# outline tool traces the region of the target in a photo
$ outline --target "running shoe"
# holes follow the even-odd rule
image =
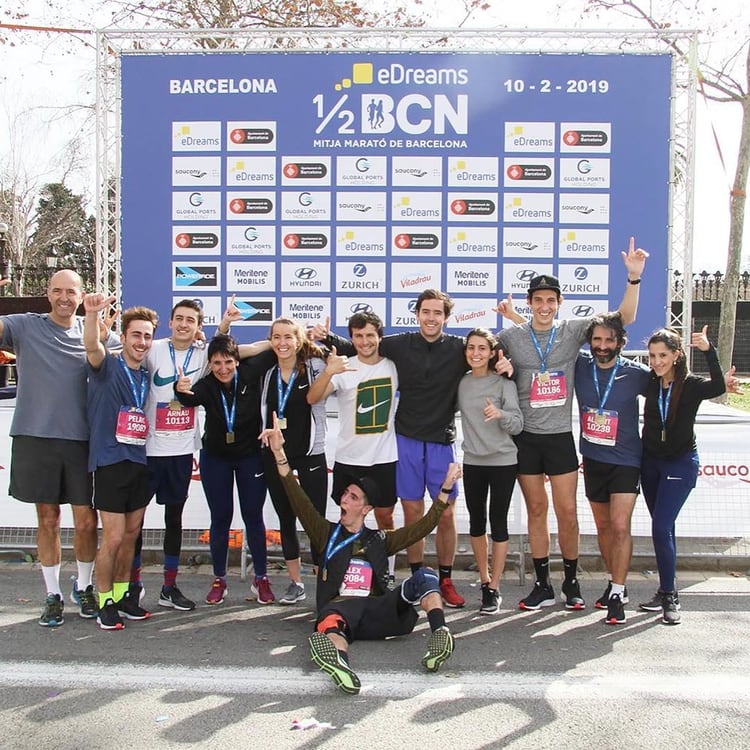
[[[675,596],[674,592],[667,592],[662,594],[662,622],[668,625],[675,625],[680,624],[681,618],[679,611],[679,608],[675,600]]]
[[[562,591],[561,598],[565,603],[566,609],[575,610],[581,610],[585,609],[585,602],[581,595],[579,584],[577,579],[572,579],[570,582],[564,581],[562,585]]]
[[[440,581],[440,592],[445,606],[452,608],[461,608],[465,606],[465,600],[456,590],[451,578],[445,578]]]
[[[306,595],[304,583],[299,583],[292,581],[283,595],[278,601],[279,604],[284,605],[291,605],[306,599]]]
[[[77,589],[77,584],[74,579],[70,600],[79,607],[79,616],[85,619],[94,619],[97,615],[98,609],[94,592],[93,585],[87,586],[85,590],[81,590]]]
[[[179,589],[175,586],[169,587],[162,587],[158,602],[160,606],[173,608],[180,611],[192,611],[196,606],[195,602],[185,597]]]
[[[442,626],[433,631],[428,642],[428,650],[422,660],[423,666],[429,671],[434,672],[438,671],[440,667],[451,655],[454,649],[454,640],[452,635],[446,626]]]
[[[212,583],[209,591],[205,599],[205,602],[210,605],[218,605],[223,603],[228,590],[226,582],[222,578],[216,577]]]
[[[663,592],[657,590],[652,599],[646,602],[639,603],[639,609],[644,610],[642,611],[656,612],[662,611],[662,602]],[[681,609],[678,594],[675,590],[673,594],[673,601],[675,606],[678,611]]]
[[[275,597],[271,588],[270,582],[267,576],[263,576],[261,577],[256,577],[254,584],[251,585],[251,593],[256,599],[259,604],[271,604],[275,602]]]
[[[98,610],[97,621],[101,629],[106,630],[119,630],[124,629],[124,624],[121,618],[116,605],[112,599],[107,599],[103,607]]]
[[[553,588],[550,584],[543,586],[537,581],[529,595],[519,602],[519,609],[536,611],[543,607],[549,607],[555,605],[555,596]]]
[[[145,620],[151,618],[151,613],[140,606],[137,594],[134,597],[129,590],[116,604],[117,611],[120,616],[127,619],[137,621]]]
[[[482,601],[479,611],[480,614],[487,615],[497,613],[502,599],[498,591],[495,589],[490,588],[489,583],[485,583],[481,585]]]
[[[60,594],[49,594],[46,599],[45,606],[43,611],[38,621],[40,626],[49,627],[56,627],[62,625],[64,622],[63,612],[64,608],[64,603]]]
[[[626,621],[626,617],[623,602],[619,594],[612,594],[608,601],[607,614],[605,620],[605,624],[613,625],[624,624]]]
[[[336,648],[332,641],[324,634],[316,631],[310,636],[308,640],[312,661],[332,678],[337,687],[345,693],[355,695],[359,693],[361,685],[360,680]]]
[[[611,592],[612,581],[610,579],[602,596],[596,600],[594,607],[598,609],[607,609]],[[627,587],[625,587],[623,595],[620,597],[623,604],[629,603],[629,600]]]

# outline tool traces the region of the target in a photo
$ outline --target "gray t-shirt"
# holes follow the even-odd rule
[[[556,321],[555,338],[546,362],[546,370],[550,372],[561,371],[565,379],[565,403],[541,408],[531,408],[530,397],[533,376],[541,370],[541,359],[532,339],[530,323],[505,329],[498,334],[499,346],[511,360],[514,368],[514,379],[517,385],[519,400],[524,420],[524,431],[536,434],[549,434],[570,432],[572,428],[572,403],[574,391],[575,362],[580,349],[585,342],[585,333],[591,318]],[[546,351],[552,330],[535,332],[542,354]]]
[[[87,381],[85,348],[82,342],[84,318],[75,316],[69,329],[58,326],[50,319],[49,314],[24,313],[1,317],[4,327],[1,345],[17,354],[18,385],[15,409],[10,431],[11,436],[26,436],[88,441],[87,400],[86,385]],[[111,334],[108,343],[119,347],[119,339]]]

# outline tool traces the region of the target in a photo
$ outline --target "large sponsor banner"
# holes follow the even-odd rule
[[[203,302],[211,326],[234,293],[249,331],[235,331],[243,341],[264,336],[273,317],[290,314],[307,325],[330,315],[333,328],[343,334],[352,311],[371,308],[382,315],[389,333],[413,326],[414,298],[428,286],[448,291],[457,303],[447,328],[462,333],[479,324],[495,328],[504,325],[492,308],[511,292],[522,314],[529,278],[540,272],[559,276],[565,298],[562,315],[582,317],[619,306],[627,278],[621,257],[631,235],[650,252],[637,321],[629,329],[634,349],[666,319],[671,60],[668,55],[356,53],[122,55],[122,272],[124,305],[147,304],[166,319],[172,300],[190,296]]]

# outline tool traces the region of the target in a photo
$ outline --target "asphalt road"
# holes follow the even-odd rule
[[[161,576],[155,566],[144,574],[147,593],[143,603],[155,611],[149,622],[127,623],[125,631],[105,632],[67,606],[65,625],[52,629],[36,625],[43,593],[40,571],[33,564],[0,562],[0,748],[7,749],[61,750],[133,748],[365,748],[369,750],[440,747],[477,750],[484,748],[750,748],[750,580],[722,573],[681,575],[682,625],[666,627],[656,615],[636,612],[635,602],[649,598],[657,585],[650,575],[631,575],[626,625],[609,627],[592,605],[605,586],[601,576],[582,576],[582,590],[590,606],[583,612],[566,612],[562,605],[535,613],[516,610],[516,603],[526,592],[511,575],[503,584],[504,604],[496,617],[478,615],[479,590],[469,572],[456,575],[457,585],[470,602],[465,609],[447,611],[448,623],[456,637],[456,652],[437,674],[427,674],[420,665],[429,632],[424,616],[411,636],[384,642],[355,643],[350,656],[364,686],[359,696],[344,696],[309,660],[305,641],[313,623],[313,579],[307,578],[308,600],[290,608],[244,601],[249,586],[230,572],[228,600],[218,608],[200,604],[194,612],[182,613],[155,606]],[[210,582],[210,570],[205,566],[182,573],[179,583],[185,594],[202,601]],[[285,580],[279,572],[271,577],[279,593]],[[64,563],[64,579],[73,574],[74,565]],[[313,723],[318,725],[294,730],[294,722]]]

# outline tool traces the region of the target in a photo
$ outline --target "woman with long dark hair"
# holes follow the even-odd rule
[[[701,401],[719,396],[725,392],[726,386],[716,351],[707,338],[707,325],[691,335],[691,346],[704,352],[711,379],[706,379],[689,372],[687,358],[679,333],[667,328],[655,331],[648,340],[649,359],[652,375],[647,391],[644,411],[643,448],[641,480],[644,497],[652,519],[652,536],[659,575],[659,588],[653,600],[638,605],[645,611],[662,611],[663,623],[676,626],[680,622],[679,603],[675,586],[676,565],[675,520],[697,481],[699,465],[694,428],[697,412]]]

